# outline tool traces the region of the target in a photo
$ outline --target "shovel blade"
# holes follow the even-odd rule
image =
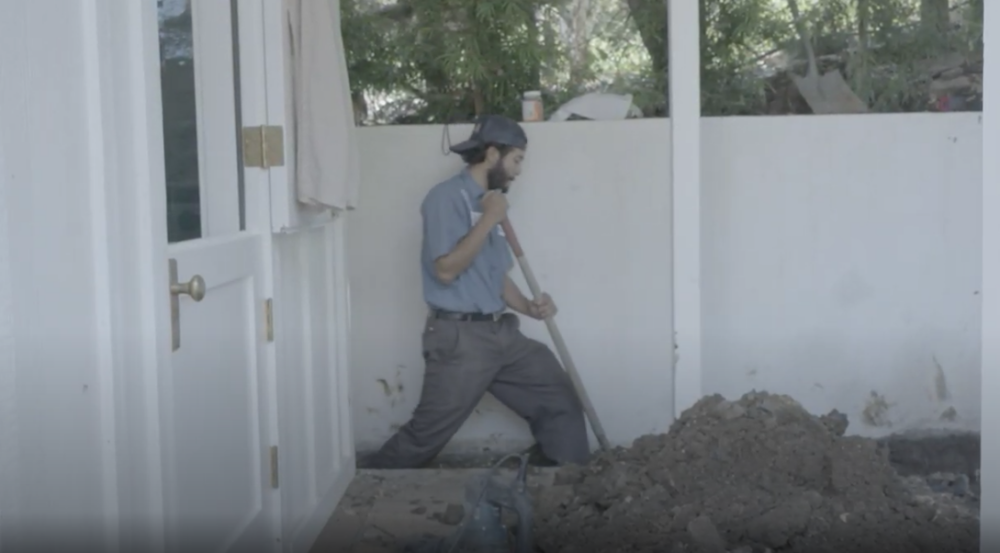
[[[868,107],[853,91],[843,78],[839,71],[830,71],[820,77],[812,74],[803,77],[793,76],[792,79],[800,93],[815,114],[855,114],[868,112]]]

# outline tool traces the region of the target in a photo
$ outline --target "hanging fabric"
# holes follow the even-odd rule
[[[285,0],[288,11],[291,37],[291,58],[294,114],[295,187],[298,201],[304,204],[338,210],[348,210],[357,206],[360,179],[358,146],[345,55],[340,26],[339,0]]]

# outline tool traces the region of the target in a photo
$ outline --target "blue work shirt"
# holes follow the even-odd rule
[[[482,248],[469,267],[448,285],[443,283],[435,276],[434,263],[436,259],[451,252],[459,242],[472,228],[482,214],[481,198],[486,192],[472,177],[466,169],[457,175],[433,187],[426,196],[421,206],[423,221],[423,242],[421,262],[424,298],[430,308],[465,313],[498,313],[506,309],[503,293],[506,274],[513,265],[513,258],[499,225],[493,228]]]

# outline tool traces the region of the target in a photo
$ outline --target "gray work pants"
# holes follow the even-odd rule
[[[509,312],[495,321],[462,321],[428,318],[423,332],[423,350],[426,363],[421,399],[411,418],[366,464],[372,468],[419,468],[436,457],[471,414],[487,391],[529,423],[532,434],[546,457],[560,463],[585,464],[590,454],[584,413],[571,381],[550,349],[540,342],[528,338],[521,333],[519,319]]]

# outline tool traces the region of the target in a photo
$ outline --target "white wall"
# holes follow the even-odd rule
[[[840,409],[851,417],[851,431],[871,436],[914,427],[938,426],[978,430],[980,414],[981,159],[982,129],[978,113],[839,117],[730,118],[705,120],[703,127],[703,391],[733,396],[754,388],[790,394],[814,412]],[[872,391],[886,400],[888,408],[865,424],[864,410],[873,405]],[[950,407],[957,413],[954,422],[941,419]]]
[[[510,194],[511,218],[542,288],[549,292],[561,309],[557,321],[611,441],[624,444],[645,433],[665,430],[672,420],[670,231],[669,122],[664,119],[633,122],[526,125],[530,143],[523,174]],[[457,156],[442,156],[442,127],[365,128],[359,131],[363,181],[359,210],[351,214],[348,248],[352,295],[352,390],[356,442],[360,450],[376,447],[409,418],[419,398],[423,367],[419,334],[427,310],[421,296],[419,261],[421,220],[418,207],[428,189],[462,168]],[[490,447],[512,447],[531,444],[526,424],[490,397],[481,404],[450,446],[453,451]],[[529,320],[524,323],[525,334],[550,343],[544,324]],[[469,125],[450,128],[451,142],[463,140],[470,131]],[[528,293],[519,273],[516,281]]]
[[[978,430],[981,254],[981,127],[977,114],[703,119],[702,134],[702,242],[703,392],[737,396],[753,388],[791,394],[816,413],[836,408],[850,415],[852,432],[873,435],[914,427],[940,426]],[[642,433],[665,430],[672,420],[669,134],[669,120],[527,125],[530,143],[524,176],[511,194],[512,217],[536,272],[562,308],[558,320],[612,442],[626,444]],[[409,417],[418,399],[422,372],[419,331],[424,312],[419,286],[419,203],[428,188],[460,167],[458,159],[441,155],[442,127],[362,128],[362,207],[352,215],[349,250],[352,291],[354,424],[358,449],[375,448]],[[452,450],[516,446],[529,441],[525,426],[490,399],[484,403],[453,441]],[[889,404],[882,414],[871,409],[872,390]],[[528,324],[528,334],[545,339],[544,325]],[[452,142],[466,137],[468,127],[451,127]],[[950,406],[957,413],[953,422],[940,419]],[[875,425],[862,423],[866,407]]]
[[[31,546],[39,550],[72,547],[79,550],[105,550],[110,544],[106,539],[117,523],[116,478],[107,469],[115,466],[116,437],[109,407],[114,391],[110,369],[109,314],[106,299],[108,253],[100,247],[107,231],[102,215],[105,172],[101,129],[103,104],[93,62],[98,40],[94,14],[84,3],[71,2],[60,4],[60,17],[50,18],[49,5],[16,2],[6,4],[0,24],[0,154],[5,162],[0,178],[0,445],[0,548]]]

